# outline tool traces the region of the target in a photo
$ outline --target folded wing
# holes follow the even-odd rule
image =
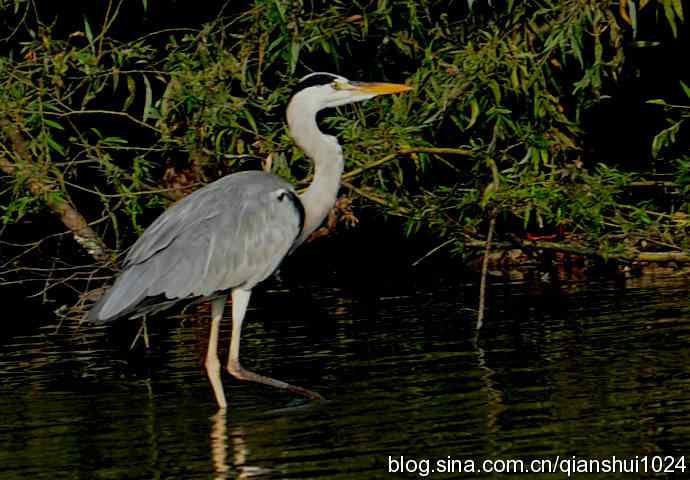
[[[124,262],[124,269],[113,286],[89,313],[89,320],[107,321],[136,312],[138,307],[147,306],[147,301],[155,298],[167,306],[177,300],[209,295],[236,287],[250,288],[270,275],[285,257],[301,231],[304,218],[303,209],[290,184],[272,174],[252,171],[226,176],[193,193],[167,210],[150,225],[130,250]]]

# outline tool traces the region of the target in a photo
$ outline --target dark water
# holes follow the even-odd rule
[[[226,418],[218,415],[202,366],[207,334],[206,312],[199,312],[183,320],[163,318],[151,326],[151,350],[147,354],[140,343],[128,353],[134,325],[99,327],[65,324],[26,329],[0,339],[0,479],[237,478],[305,478],[352,479],[389,477],[389,457],[419,460],[519,459],[677,456],[690,453],[690,302],[688,281],[670,278],[649,278],[619,282],[564,283],[556,285],[492,284],[488,319],[477,343],[472,340],[476,286],[441,280],[380,294],[371,285],[359,290],[340,287],[335,276],[330,282],[257,292],[247,318],[242,351],[245,366],[317,390],[330,400],[311,404],[263,386],[243,384],[224,376],[230,407]],[[425,472],[423,463],[407,478],[454,478],[460,476]],[[586,478],[631,478],[652,476],[600,474]],[[226,321],[221,338],[227,341],[230,324]],[[566,478],[563,473],[535,478]],[[480,478],[505,478],[495,473]]]

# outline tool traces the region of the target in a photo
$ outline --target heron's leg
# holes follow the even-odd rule
[[[227,295],[223,295],[212,300],[212,317],[208,348],[205,363],[207,374],[213,389],[219,408],[226,409],[227,405],[220,374],[221,370],[218,355],[217,348],[220,324],[223,316]]]
[[[260,383],[287,390],[293,393],[299,394],[314,400],[323,400],[323,397],[317,393],[298,386],[292,385],[282,381],[254,373],[242,367],[239,360],[240,340],[241,330],[244,318],[250,297],[251,291],[239,289],[232,290],[232,326],[232,335],[229,358],[227,368],[230,374],[238,379]]]

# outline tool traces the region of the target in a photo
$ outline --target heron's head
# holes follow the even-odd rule
[[[371,82],[359,82],[351,81],[344,77],[338,75],[322,72],[316,72],[305,76],[301,79],[290,102],[289,108],[299,105],[301,110],[310,111],[314,113],[326,108],[331,108],[367,100],[376,96],[410,91],[412,87],[400,84]]]

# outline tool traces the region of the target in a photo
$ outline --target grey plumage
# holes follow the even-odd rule
[[[207,297],[237,287],[249,289],[270,275],[293,246],[303,226],[303,209],[291,185],[273,174],[257,171],[251,171],[228,175],[196,191],[169,208],[153,222],[131,248],[124,262],[124,269],[111,289],[89,312],[89,320],[105,322],[127,315],[133,316],[166,308],[180,300],[202,296]]]

